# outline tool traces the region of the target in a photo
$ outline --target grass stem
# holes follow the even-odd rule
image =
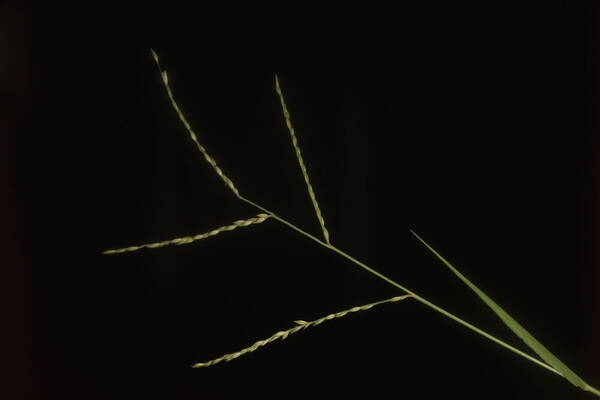
[[[381,279],[400,289],[411,296],[416,300],[447,317],[501,346],[556,374],[562,376],[562,374],[547,364],[516,348],[488,333],[467,322],[455,315],[420,296],[411,290],[372,268],[343,251],[332,245],[324,242],[313,235],[303,230],[269,210],[250,200],[238,195],[239,199],[259,209],[268,214],[274,219],[316,242],[322,246],[333,251],[362,268]]]
[[[330,250],[345,258],[353,263],[392,285],[426,306],[436,311],[497,344],[560,376],[567,378],[573,383],[578,384],[565,371],[571,371],[565,368],[557,369],[552,366],[562,365],[555,362],[549,365],[512,346],[467,322],[446,310],[434,304],[405,287],[334,246],[329,242],[329,234],[327,230],[316,199],[297,141],[296,137],[277,77],[276,78],[276,91],[279,96],[287,125],[298,160],[301,169],[316,213],[324,235],[324,241],[312,235],[260,205],[242,196],[234,184],[219,167],[216,162],[199,142],[195,133],[175,100],[173,93],[170,87],[167,72],[162,70],[160,66],[158,55],[152,50],[151,52],[161,74],[161,77],[171,104],[195,144],[206,160],[213,168],[217,174],[234,194],[239,199],[261,210],[274,219]],[[582,381],[578,385],[584,390],[600,396],[599,390]],[[540,354],[536,349],[541,346],[533,346],[533,350]],[[464,282],[468,284],[465,277]]]

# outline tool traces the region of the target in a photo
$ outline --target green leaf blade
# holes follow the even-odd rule
[[[524,327],[513,318],[501,307],[461,273],[451,264],[417,234],[411,230],[411,233],[459,278],[469,287],[493,310],[509,329],[525,342],[534,352],[548,364],[558,371],[565,378],[574,385],[585,390],[591,387],[569,368],[528,332]]]

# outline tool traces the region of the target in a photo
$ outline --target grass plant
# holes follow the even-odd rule
[[[278,77],[275,75],[275,89],[280,101],[284,118],[308,193],[322,232],[322,239],[305,231],[259,204],[242,196],[233,182],[222,170],[199,141],[197,136],[176,101],[166,71],[161,68],[158,55],[151,49],[152,56],[159,70],[161,78],[171,104],[192,140],[208,163],[233,194],[240,200],[252,206],[261,212],[252,218],[237,221],[206,233],[107,251],[103,254],[114,254],[162,247],[169,245],[178,245],[187,244],[216,235],[223,232],[264,222],[269,219],[274,220],[321,245],[400,290],[403,295],[344,310],[309,322],[301,320],[295,321],[296,326],[284,331],[279,331],[266,339],[257,341],[250,346],[235,352],[227,354],[212,360],[192,364],[193,368],[206,367],[232,360],[263,347],[277,340],[284,340],[290,335],[330,320],[343,317],[351,313],[368,310],[380,304],[396,302],[407,299],[412,299],[441,314],[512,352],[553,373],[560,376],[581,389],[600,397],[600,391],[587,383],[564,364],[519,323],[494,301],[469,280],[422,238],[411,230],[416,239],[420,242],[474,292],[500,319],[516,335],[540,358],[538,358],[514,347],[433,303],[362,262],[332,244],[314,189],[310,181],[307,167],[303,159],[297,138]]]

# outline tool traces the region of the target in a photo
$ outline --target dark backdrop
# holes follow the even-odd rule
[[[576,1],[398,2],[395,7],[301,2],[90,2],[9,2],[3,6],[3,112],[7,117],[4,151],[7,292],[14,294],[7,321],[19,327],[5,342],[16,360],[10,367],[13,385],[34,399],[237,398],[243,395],[338,396],[367,391],[369,399],[387,396],[414,398],[591,398],[561,379],[411,300],[327,323],[235,361],[207,369],[191,370],[190,364],[236,350],[293,325],[293,319],[313,319],[334,311],[401,294],[394,288],[273,220],[190,245],[114,256],[101,256],[101,250],[204,232],[257,212],[234,198],[196,150],[168,102],[149,50],[157,50],[179,101],[203,143],[245,195],[317,235],[319,231],[274,90],[274,72],[279,75],[317,195],[334,244],[420,294],[520,348],[527,348],[460,282],[410,235],[409,228],[420,233],[588,382],[600,385],[598,344],[593,340],[598,311],[595,215],[594,162],[598,155],[592,114],[592,15],[589,3]],[[21,338],[24,348],[11,344]]]

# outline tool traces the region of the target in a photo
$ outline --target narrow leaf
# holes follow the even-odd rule
[[[411,230],[411,233],[424,245],[461,280],[469,287],[497,314],[500,319],[538,355],[547,363],[555,369],[569,381],[574,385],[586,390],[589,388],[589,385],[562,362],[535,338],[520,324],[515,320],[502,308],[462,274],[417,234]]]

